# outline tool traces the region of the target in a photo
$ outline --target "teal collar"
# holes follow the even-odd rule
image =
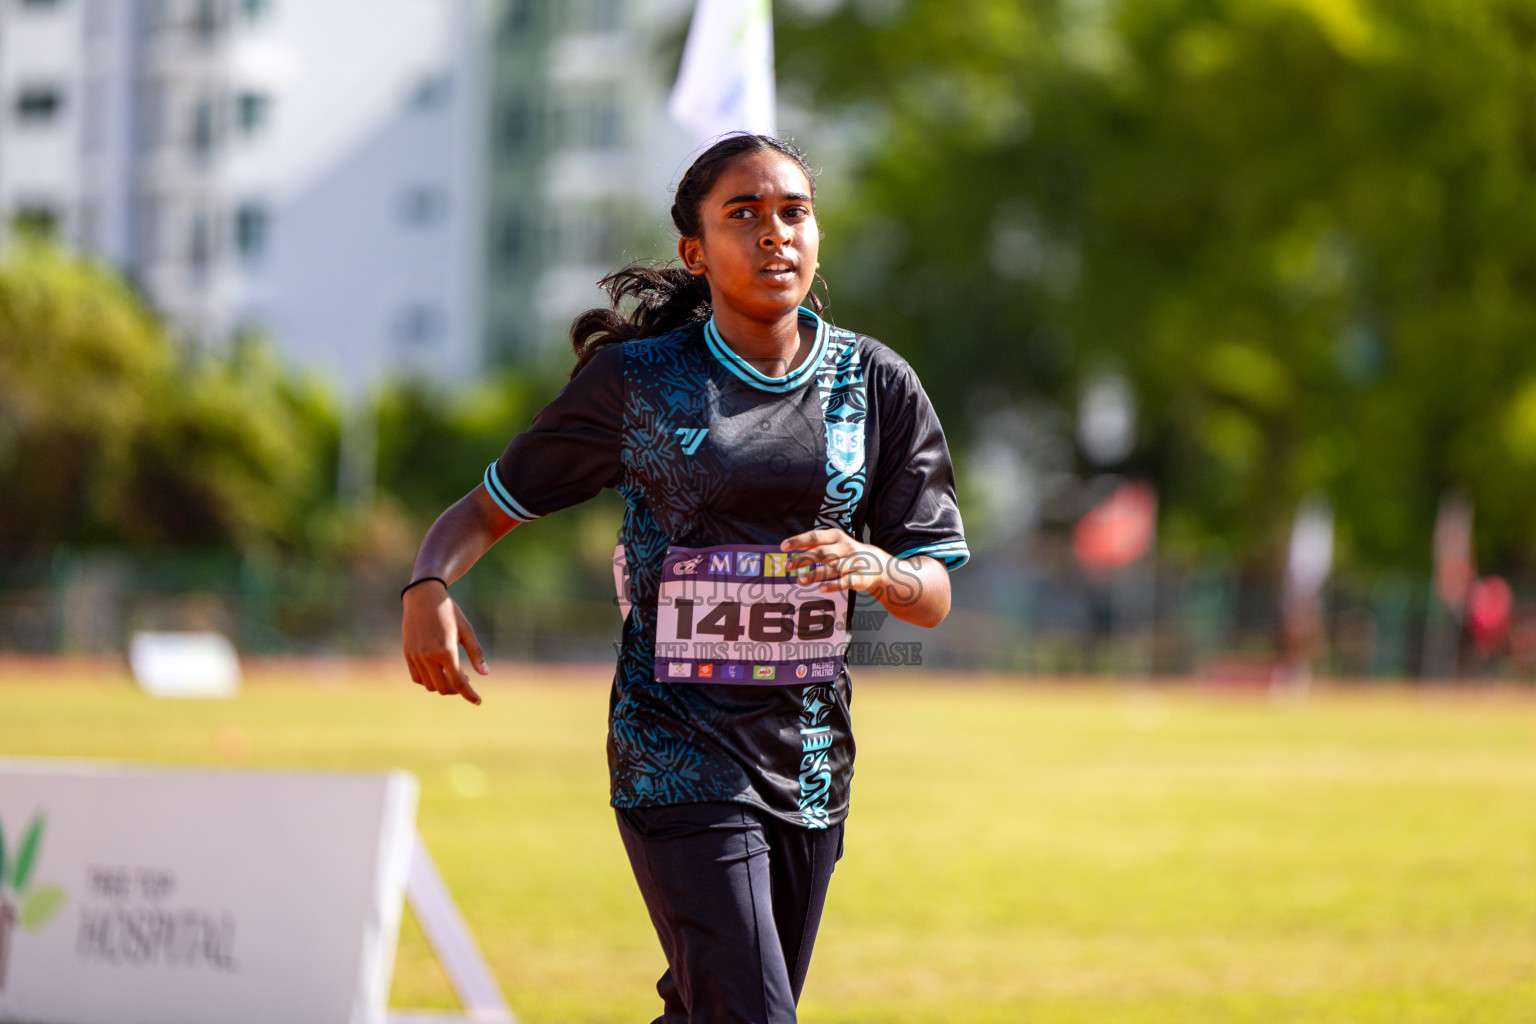
[[[779,377],[763,374],[727,345],[718,330],[713,315],[705,325],[704,334],[707,346],[716,359],[742,381],[760,390],[777,393],[793,390],[814,376],[826,352],[830,328],[811,310],[803,306],[798,308],[799,320],[814,322],[816,334],[812,350],[800,364],[786,375]]]

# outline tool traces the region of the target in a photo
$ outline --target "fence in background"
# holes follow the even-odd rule
[[[1254,681],[1270,671],[1280,637],[1278,580],[1218,566],[1139,565],[1108,580],[1089,580],[1066,560],[1035,553],[982,555],[952,577],[954,601],[951,617],[936,631],[907,627],[867,600],[855,612],[851,660],[857,664],[979,668],[1058,674],[1200,675]],[[229,637],[246,655],[386,654],[399,650],[399,574],[298,563],[280,565],[246,560],[228,553],[84,551],[62,548],[46,554],[0,559],[0,652],[124,653],[130,634],[141,629],[215,630]],[[1536,604],[1517,602],[1508,636],[1491,652],[1458,640],[1460,625],[1431,597],[1427,580],[1387,575],[1373,580],[1336,579],[1328,593],[1312,670],[1319,675],[1355,678],[1442,676],[1536,679]],[[587,578],[566,595],[530,592],[471,574],[452,588],[493,657],[537,661],[602,661],[612,659],[621,619],[605,580]],[[1425,671],[1428,646],[1436,635],[1450,637],[1450,651]]]
[[[137,630],[211,630],[227,635],[244,655],[385,654],[399,649],[401,576],[372,569],[350,569],[298,562],[282,564],[247,560],[230,553],[79,551],[62,548],[48,554],[0,560],[0,651],[110,654],[126,651],[128,637]],[[599,592],[554,600],[481,585],[473,574],[453,586],[454,593],[494,656],[549,661],[610,658],[619,616],[614,602]]]

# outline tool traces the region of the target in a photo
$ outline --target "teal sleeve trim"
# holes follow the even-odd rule
[[[970,553],[964,540],[955,540],[919,546],[900,553],[895,557],[903,559],[919,555],[928,555],[940,560],[950,572],[965,565],[970,560]]]
[[[524,523],[540,517],[527,510],[511,496],[502,483],[496,471],[497,462],[493,461],[486,469],[484,477],[484,485],[495,503],[509,516]]]

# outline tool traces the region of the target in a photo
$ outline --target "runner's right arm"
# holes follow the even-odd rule
[[[483,652],[470,623],[442,583],[431,580],[412,586],[403,593],[402,635],[404,652],[413,681],[435,694],[461,695],[475,705],[482,703],[460,663],[459,648],[461,642],[473,666],[482,675],[488,674]],[[464,574],[492,545],[517,525],[518,520],[506,515],[481,484],[445,511],[432,525],[419,548],[411,578],[418,581],[432,576],[450,583]]]
[[[411,580],[437,577],[450,583],[464,574],[492,545],[515,526],[588,499],[618,479],[623,408],[623,346],[614,345],[600,351],[533,420],[528,429],[511,440],[503,454],[486,469],[482,483],[442,514],[429,530],[420,547]],[[413,680],[430,691],[481,703],[460,663],[458,647],[462,643],[478,673],[486,674],[483,652],[469,623],[442,583],[427,581],[404,592],[403,637],[405,654]]]

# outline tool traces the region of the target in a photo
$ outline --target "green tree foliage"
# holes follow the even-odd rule
[[[247,549],[257,546],[302,547],[313,513],[332,499],[326,468],[337,434],[334,411],[326,394],[285,374],[265,345],[254,339],[241,343],[229,358],[179,358],[163,329],[120,280],[40,239],[15,239],[0,266],[0,490],[5,496],[0,523],[0,545],[13,549],[61,543],[213,544]]]
[[[420,526],[411,544],[439,513],[479,484],[488,463],[500,455],[513,435],[527,428],[534,412],[553,396],[564,381],[547,380],[538,385],[522,377],[504,375],[453,393],[409,381],[395,382],[379,395],[379,489]],[[469,585],[490,590],[509,585],[553,597],[610,592],[613,550],[620,516],[619,503],[610,492],[581,507],[522,526],[498,544],[469,578]]]
[[[528,389],[519,378],[505,376],[455,393],[409,381],[396,382],[383,390],[378,399],[379,430],[378,483],[381,490],[397,497],[408,508],[423,516],[434,516],[478,483],[488,463],[501,454],[512,434],[525,426],[536,408]]]
[[[1143,443],[1136,468],[1158,481],[1166,514],[1164,540],[1180,551],[1258,552],[1281,538],[1300,496],[1320,488],[1335,499],[1345,556],[1365,566],[1424,563],[1437,499],[1457,485],[1475,497],[1482,556],[1507,562],[1536,555],[1536,60],[1536,5],[1526,0],[1060,0],[916,0],[791,7],[779,20],[778,46],[788,87],[803,89],[817,109],[875,129],[846,196],[829,196],[825,258],[839,319],[884,338],[913,359],[950,425],[963,426],[965,396],[984,383],[1072,404],[1081,375],[1107,362],[1129,373],[1141,391]]]
[[[180,354],[163,327],[118,277],[41,239],[22,235],[0,265],[0,550],[42,549],[59,543],[214,547],[261,555],[263,566],[290,555],[330,571],[341,565],[390,579],[404,575],[422,532],[442,510],[477,485],[486,466],[556,388],[552,381],[540,388],[511,375],[450,392],[406,380],[389,384],[371,398],[377,431],[377,500],[366,508],[343,507],[336,499],[339,416],[333,396],[283,367],[271,347],[258,337],[242,339],[227,356]],[[477,578],[489,588],[509,584],[551,595],[590,593],[607,586],[619,511],[611,497],[523,530],[499,545]]]

